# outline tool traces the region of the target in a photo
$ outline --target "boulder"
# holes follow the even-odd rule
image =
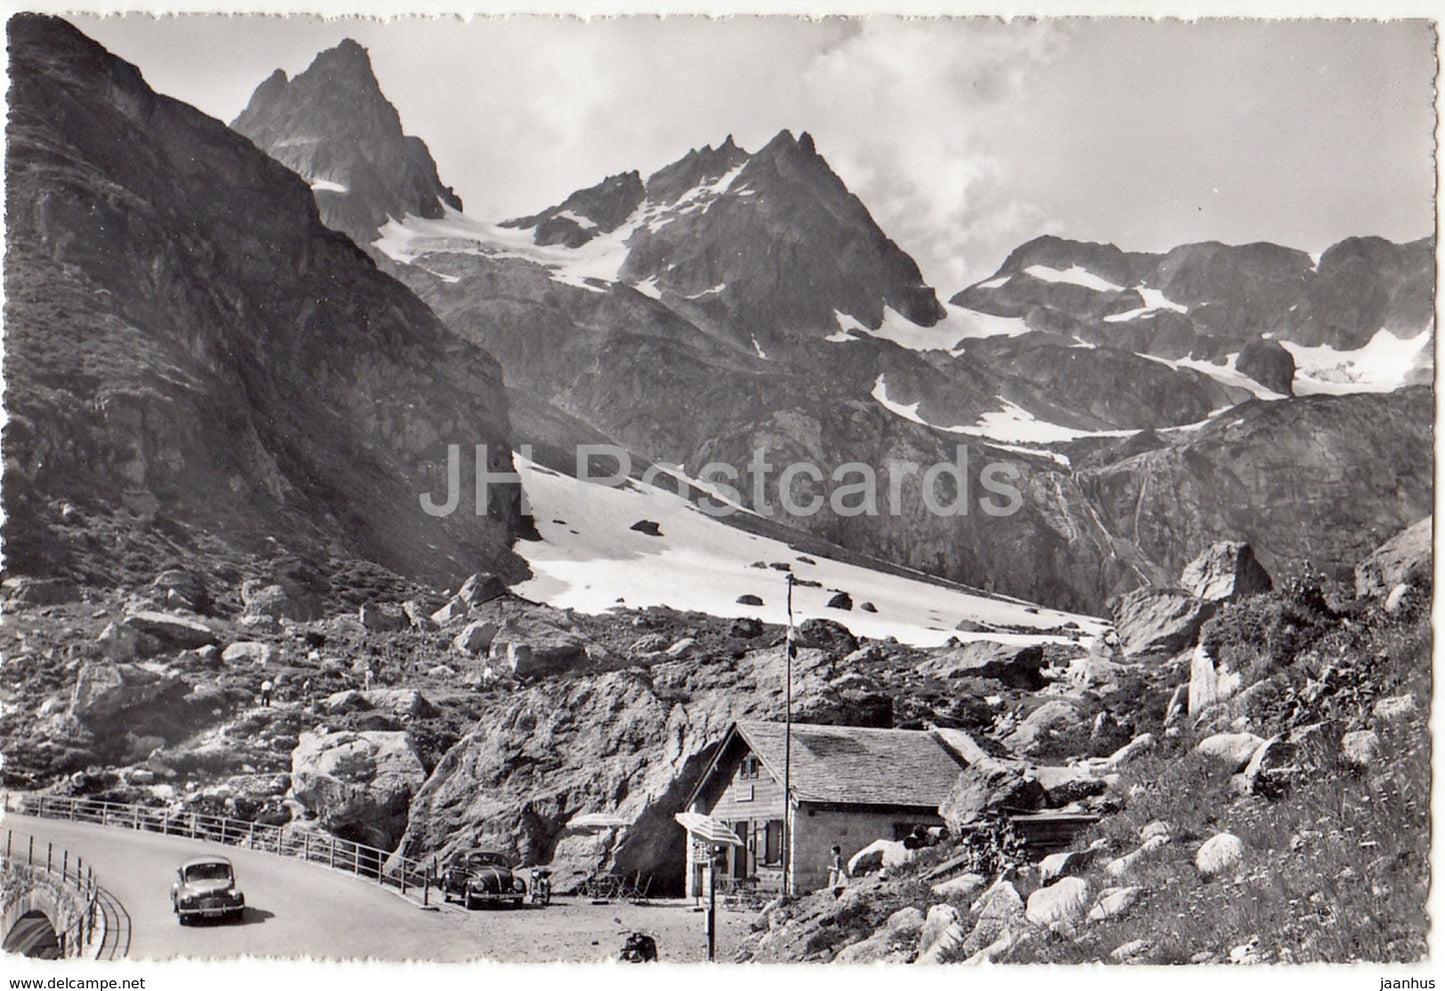
[[[1048,928],[1055,925],[1073,926],[1084,919],[1092,903],[1093,891],[1087,880],[1077,877],[1066,877],[1033,892],[1027,901],[1025,916],[1029,922],[1042,928]]]
[[[1109,887],[1101,891],[1097,900],[1087,915],[1090,921],[1099,922],[1110,920],[1123,914],[1140,900],[1144,889],[1138,886]]]
[[[392,849],[405,831],[409,801],[426,779],[426,771],[409,735],[403,732],[342,732],[326,733],[307,732],[300,734],[292,754],[291,797],[318,819],[324,828],[385,849]]]
[[[529,610],[514,613],[503,622],[490,647],[489,657],[492,668],[504,671],[517,678],[544,676],[593,667],[594,653],[599,661],[606,652],[583,635],[564,625],[567,621],[564,613],[544,610]]]
[[[879,870],[894,869],[912,861],[917,852],[907,848],[902,842],[879,839],[866,846],[851,857],[848,862],[848,869],[850,876],[857,876]]]
[[[980,875],[971,873],[965,873],[933,885],[930,890],[931,894],[935,897],[944,898],[956,898],[962,901],[967,901],[973,898],[987,886],[987,880]]]
[[[858,607],[860,611],[871,613],[877,613],[877,607],[870,601],[865,601]]]
[[[633,642],[628,650],[628,656],[636,657],[659,653],[666,651],[670,645],[670,640],[666,635],[659,633],[650,633],[644,635]]]
[[[1235,364],[1236,370],[1274,392],[1287,396],[1293,395],[1292,385],[1296,370],[1294,356],[1275,339],[1253,338],[1241,349]]]
[[[440,710],[420,692],[414,689],[394,688],[365,690],[360,694],[371,708],[390,713],[398,717],[406,718],[425,719],[438,715]]]
[[[865,940],[847,946],[834,957],[834,962],[842,963],[900,962],[913,952],[926,920],[920,909],[910,906],[894,911],[879,930]]]
[[[1216,612],[1215,604],[1196,597],[1181,589],[1152,586],[1134,590],[1110,600],[1109,609],[1125,654],[1131,656],[1154,654],[1175,654],[1197,643],[1201,627]]]
[[[1087,849],[1056,853],[1045,856],[1039,863],[1040,881],[1043,886],[1062,878],[1076,876],[1087,870],[1101,851],[1107,848],[1107,840],[1095,840]]]
[[[1004,745],[1016,753],[1031,754],[1043,748],[1054,735],[1077,728],[1085,718],[1084,710],[1076,703],[1065,699],[1050,699],[1030,712],[1004,740]]]
[[[424,631],[430,631],[435,629],[436,625],[431,618],[431,611],[423,601],[418,599],[412,599],[402,603],[402,612],[413,629]]]
[[[182,609],[194,612],[207,612],[212,604],[203,577],[185,568],[170,568],[161,572],[152,582],[152,588],[157,601],[172,609]]]
[[[1390,539],[1357,565],[1355,572],[1355,595],[1362,597],[1379,597],[1387,595],[1398,584],[1410,584],[1419,587],[1428,586],[1433,576],[1432,516],[1426,516]]]
[[[1075,764],[1064,766],[1041,766],[1033,768],[1031,773],[1043,789],[1045,794],[1044,802],[1048,807],[1057,808],[1101,794],[1108,789],[1109,779],[1096,776],[1089,766]]]
[[[1266,741],[1251,733],[1217,733],[1202,740],[1195,747],[1196,751],[1217,760],[1226,765],[1234,772],[1243,769]]]
[[[1341,759],[1347,766],[1358,769],[1367,768],[1373,764],[1379,755],[1381,740],[1378,734],[1372,730],[1357,730],[1344,734],[1341,740]]]
[[[755,594],[745,593],[736,598],[735,603],[750,606],[764,606],[764,600]]]
[[[750,617],[740,617],[731,621],[729,628],[729,636],[740,639],[752,639],[762,635],[764,628],[761,620]]]
[[[804,621],[795,628],[794,643],[800,648],[811,648],[825,651],[832,655],[840,657],[851,653],[858,648],[858,641],[847,628],[833,620],[811,618]]]
[[[1270,591],[1273,586],[1270,576],[1258,562],[1249,543],[1220,541],[1214,543],[1185,567],[1181,575],[1181,584],[1185,590],[1200,599],[1212,602],[1232,601],[1247,596]]]
[[[358,620],[365,629],[372,632],[396,632],[407,628],[412,624],[400,607],[373,603],[365,603],[358,609]]]
[[[638,520],[629,527],[630,530],[641,533],[648,536],[657,537],[663,536],[661,529],[660,524],[655,521],[649,520]]]
[[[1406,720],[1418,713],[1418,708],[1415,698],[1411,693],[1378,700],[1372,708],[1372,721],[1378,723],[1386,723]]]
[[[1196,853],[1195,865],[1200,874],[1205,877],[1211,877],[1232,869],[1243,861],[1245,849],[1243,841],[1232,833],[1218,833],[1204,842]]]
[[[215,631],[200,621],[162,612],[145,610],[133,613],[125,617],[123,624],[135,631],[155,638],[164,644],[182,649],[199,647],[218,642],[218,637]]]
[[[320,702],[320,709],[328,715],[343,715],[370,711],[373,707],[362,692],[352,689],[348,689],[329,695]]]
[[[1188,689],[1188,683],[1176,685],[1165,707],[1165,714],[1163,720],[1163,726],[1167,728],[1173,725],[1185,711],[1187,700],[1186,693]]]
[[[4,580],[0,585],[6,600],[12,604],[38,606],[57,605],[78,601],[81,597],[80,589],[73,581],[63,578],[39,578],[28,576],[15,576]]]
[[[268,616],[279,620],[308,621],[319,617],[319,602],[293,582],[283,581],[268,584],[256,579],[244,581],[241,590],[243,605],[243,614]]]
[[[680,659],[690,655],[696,646],[696,639],[692,637],[684,637],[669,646],[666,650],[666,656],[670,659]]]
[[[1038,808],[1045,800],[1044,790],[1038,781],[1021,767],[997,761],[979,763],[964,767],[951,790],[939,807],[939,813],[952,832],[957,834],[965,827],[979,820],[985,813],[1003,806],[1025,809]]]
[[[1386,613],[1392,614],[1398,612],[1412,588],[1410,585],[1402,583],[1395,586],[1387,596],[1383,607]]]
[[[238,641],[227,646],[221,653],[221,661],[228,665],[241,665],[264,666],[274,663],[277,652],[271,644],[257,641]]]
[[[853,601],[850,595],[845,592],[837,592],[828,599],[826,606],[828,608],[850,611],[853,609]]]
[[[1156,837],[1168,838],[1172,836],[1173,828],[1167,821],[1156,819],[1145,824],[1140,830],[1140,838],[1144,841],[1148,841]]]
[[[1282,794],[1300,769],[1292,763],[1296,755],[1296,745],[1275,735],[1257,748],[1240,775],[1239,789],[1244,793],[1272,797]]]
[[[1141,961],[1153,946],[1147,938],[1138,938],[1124,943],[1115,948],[1110,954],[1111,959],[1122,964],[1132,963]]]
[[[112,622],[107,624],[97,638],[97,643],[105,657],[116,662],[122,662],[134,660],[138,656],[141,637],[133,628]]]
[[[258,614],[244,614],[236,618],[235,624],[242,629],[254,635],[269,634],[276,635],[284,632],[279,620],[274,616]]]
[[[1213,706],[1232,697],[1238,690],[1241,680],[1240,673],[1229,670],[1223,663],[1217,667],[1214,660],[1202,643],[1195,648],[1191,663],[1191,672],[1188,690],[1188,715],[1192,718],[1197,717]]]
[[[216,645],[208,645],[195,649],[182,651],[177,654],[172,665],[181,671],[214,670],[223,666],[222,655]]]
[[[439,627],[444,628],[450,624],[467,618],[473,609],[505,594],[507,590],[505,585],[501,579],[491,573],[477,573],[468,577],[456,594],[440,609],[431,615],[431,620]]]
[[[88,661],[81,664],[70,697],[69,714],[84,723],[97,726],[105,725],[107,729],[125,729],[118,723],[111,725],[123,712],[153,706],[168,697],[178,697],[188,690],[187,684],[172,673],[162,673],[147,667],[103,661]]]
[[[555,674],[588,666],[588,658],[585,643],[579,639],[562,635],[545,637],[524,642],[512,639],[494,641],[489,656],[492,666],[505,671],[513,678],[527,678]]]
[[[962,918],[957,910],[953,906],[946,903],[938,903],[929,908],[918,936],[917,948],[920,957],[928,953],[950,927],[959,925]]]
[[[957,949],[958,956],[954,959],[969,959],[1025,924],[1025,903],[1010,881],[1002,877],[973,903],[971,911],[976,917],[976,922],[972,930]]]
[[[1153,733],[1143,733],[1136,737],[1105,759],[1104,766],[1107,770],[1112,771],[1122,767],[1154,748],[1156,741]]]
[[[1143,842],[1140,847],[1129,853],[1110,861],[1105,865],[1104,872],[1107,876],[1119,878],[1126,875],[1136,868],[1142,861],[1156,851],[1169,843],[1171,839],[1168,834],[1153,836]]]
[[[499,631],[498,624],[489,620],[477,620],[466,625],[452,640],[452,648],[458,653],[469,655],[485,654],[489,651]]]
[[[935,654],[916,666],[920,674],[941,678],[979,677],[993,679],[1022,690],[1035,691],[1043,687],[1042,669],[1044,664],[1043,647],[1038,644],[1024,645],[999,643],[990,641],[973,641]]]

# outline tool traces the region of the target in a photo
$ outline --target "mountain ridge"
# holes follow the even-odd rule
[[[482,515],[425,516],[416,501],[447,461],[446,443],[459,442],[469,463],[473,441],[508,451],[511,430],[498,366],[486,352],[454,336],[425,306],[345,237],[323,226],[311,191],[300,178],[220,122],[150,89],[137,71],[60,19],[18,14],[8,22],[12,67],[7,144],[6,374],[11,418],[6,431],[6,569],[114,583],[178,554],[223,571],[289,554],[322,571],[342,560],[366,560],[414,580],[447,582],[484,564],[519,578],[526,570],[508,548],[521,525],[518,487],[496,486]]]

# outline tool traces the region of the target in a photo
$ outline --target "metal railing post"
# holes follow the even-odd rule
[[[429,906],[429,892],[431,884],[430,864],[426,864],[423,869],[423,907]]]
[[[329,853],[328,858],[328,867],[335,869],[335,838],[333,835],[330,839]]]
[[[140,827],[140,806],[137,804],[132,806],[133,812],[133,820],[132,827],[134,831],[139,831]]]
[[[27,866],[34,866],[34,838],[32,834],[29,838],[27,853]]]
[[[52,864],[53,842],[47,841],[47,846],[46,865],[45,867],[47,875],[52,872]]]
[[[62,883],[68,882],[68,849],[63,851],[62,864]]]

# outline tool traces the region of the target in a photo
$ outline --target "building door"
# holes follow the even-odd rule
[[[749,863],[748,848],[748,831],[751,824],[745,820],[732,822],[728,824],[733,831],[743,842],[742,847],[729,847],[729,876],[735,878],[748,876]]]

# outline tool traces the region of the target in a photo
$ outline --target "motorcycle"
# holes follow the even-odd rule
[[[535,867],[531,868],[530,902],[535,905],[545,906],[550,904],[552,893],[550,868]]]

